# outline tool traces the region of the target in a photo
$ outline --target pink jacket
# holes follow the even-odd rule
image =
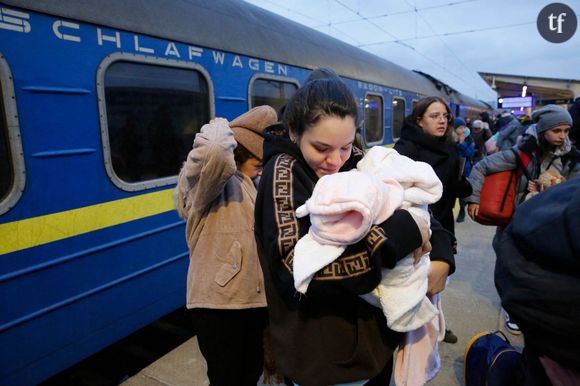
[[[236,144],[232,131],[226,123],[218,122],[204,125],[196,136],[193,146],[179,175],[175,193],[176,207],[179,215],[187,221],[186,230],[186,237],[190,252],[190,262],[187,277],[187,308],[240,309],[266,307],[262,272],[259,264],[256,243],[253,229],[255,200],[257,191],[251,179],[237,170],[233,154]]]

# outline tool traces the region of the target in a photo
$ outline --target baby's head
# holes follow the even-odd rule
[[[558,172],[551,170],[547,170],[543,172],[542,172],[538,178],[538,181],[541,185],[542,190],[546,189],[553,186],[563,182],[566,180],[564,176],[560,175]]]

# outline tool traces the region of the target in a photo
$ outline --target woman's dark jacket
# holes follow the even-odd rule
[[[443,185],[443,193],[441,199],[436,203],[429,206],[435,218],[440,222],[442,226],[454,235],[454,222],[453,209],[457,198],[465,198],[471,194],[471,186],[460,172],[460,164],[455,144],[443,137],[435,137],[426,133],[412,121],[409,115],[404,122],[400,139],[396,142],[394,147],[399,153],[417,161],[425,162],[432,166]]]
[[[501,299],[502,305],[520,327],[525,336],[525,344],[541,355],[545,355],[565,366],[580,370],[580,238],[578,232],[580,228],[580,178],[576,178],[562,184],[552,187],[523,203],[515,213],[511,224],[502,232],[498,233],[499,240],[494,246],[497,257],[495,272],[495,284]]]
[[[291,142],[280,124],[266,129],[264,148],[264,166],[255,208],[255,231],[266,287],[273,350],[278,372],[301,385],[327,385],[372,378],[384,368],[401,339],[402,335],[388,329],[382,311],[363,300],[359,295],[369,292],[379,284],[382,267],[393,267],[397,261],[421,245],[421,237],[415,222],[407,211],[399,210],[384,223],[374,226],[364,240],[348,247],[341,257],[317,273],[304,296],[295,291],[292,270],[293,249],[298,240],[306,234],[310,226],[309,217],[297,218],[295,212],[311,195],[318,178],[303,158],[297,146]],[[352,170],[363,155],[356,147],[341,171]],[[434,234],[441,234],[444,230],[436,228]]]

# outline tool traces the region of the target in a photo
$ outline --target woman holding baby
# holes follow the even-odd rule
[[[308,233],[311,225],[309,216],[297,217],[296,212],[312,195],[315,185],[321,177],[353,169],[364,154],[354,146],[357,121],[357,106],[354,96],[338,77],[310,81],[293,96],[286,106],[282,122],[265,130],[263,173],[257,197],[255,213],[255,231],[266,287],[273,353],[278,372],[297,385],[361,385],[388,384],[391,373],[393,352],[402,339],[402,334],[389,329],[381,309],[371,305],[358,296],[369,292],[380,283],[382,268],[395,266],[398,261],[414,251],[420,256],[429,250],[429,227],[425,220],[405,210],[397,210],[385,221],[372,227],[363,239],[348,246],[337,259],[317,272],[312,279],[305,294],[300,294],[294,286],[293,269],[294,248],[299,240]],[[435,223],[431,225],[434,239],[442,232]],[[431,292],[438,292],[444,288],[432,287]],[[448,270],[440,274],[447,277]]]

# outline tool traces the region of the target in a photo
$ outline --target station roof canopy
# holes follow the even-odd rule
[[[575,98],[580,96],[580,80],[551,78],[491,73],[479,72],[479,75],[497,92],[499,97],[518,97],[522,96],[522,87],[527,85],[526,96],[534,96],[537,104],[543,105],[551,103],[558,104],[566,104],[571,103]]]

